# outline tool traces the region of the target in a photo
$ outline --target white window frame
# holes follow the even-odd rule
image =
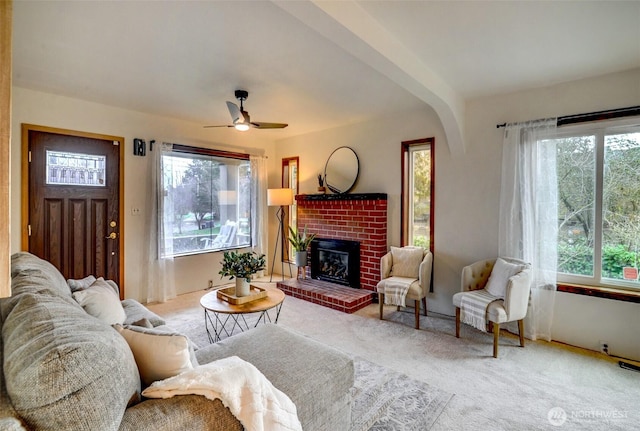
[[[638,282],[602,278],[602,250],[603,236],[602,231],[604,171],[604,139],[606,135],[640,132],[640,119],[636,117],[620,120],[611,120],[594,123],[567,126],[557,129],[557,133],[545,137],[545,139],[557,139],[581,136],[595,136],[595,170],[594,225],[593,276],[587,276],[557,272],[557,279],[559,284],[573,284],[600,287],[620,288],[636,290],[640,289]]]

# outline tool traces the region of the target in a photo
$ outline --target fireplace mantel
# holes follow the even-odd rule
[[[296,201],[337,201],[360,200],[387,200],[387,193],[368,193],[350,194],[346,193],[344,194],[301,194],[295,196]]]

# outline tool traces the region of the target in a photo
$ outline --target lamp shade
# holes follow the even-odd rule
[[[276,189],[267,189],[267,202],[268,206],[289,206],[293,204],[293,190],[289,188],[280,188]]]

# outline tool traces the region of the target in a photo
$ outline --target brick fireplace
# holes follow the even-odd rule
[[[307,232],[314,233],[319,237],[360,242],[360,287],[367,290],[374,291],[380,276],[380,259],[387,251],[387,195],[379,193],[367,193],[365,194],[315,194],[297,195],[298,218],[297,222],[300,229],[306,228]]]

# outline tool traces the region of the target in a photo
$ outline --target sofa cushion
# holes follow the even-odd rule
[[[132,353],[124,339],[112,328],[84,312],[71,297],[63,298],[58,296],[23,293],[16,298],[17,302],[3,324],[2,335],[4,346],[4,372],[7,390],[14,408],[30,428],[65,430],[92,429],[109,430],[117,429],[125,410],[130,403],[138,399],[140,388],[138,372]]]
[[[162,380],[192,369],[198,364],[192,349],[190,349],[189,341],[187,337],[168,330],[149,329],[140,327],[115,325],[115,329],[124,337],[133,353],[143,385],[147,386],[158,380]],[[192,362],[192,354],[194,363]]]
[[[127,409],[120,425],[119,431],[165,431],[188,430],[208,430],[245,431],[240,423],[220,399],[211,400],[199,395],[185,395],[166,399],[149,399]]]
[[[101,320],[109,325],[125,323],[126,315],[119,298],[113,289],[102,277],[92,283],[88,288],[77,290],[71,296],[80,304],[87,313]]]
[[[14,296],[26,292],[31,292],[33,293],[43,291],[47,293],[64,296],[71,296],[71,289],[58,269],[48,262],[30,253],[24,252],[18,252],[11,255],[11,291]],[[15,276],[22,273],[22,277]]]
[[[199,363],[203,364],[226,357],[235,355],[257,367],[274,386],[289,396],[296,406],[303,430],[344,429],[330,426],[339,412],[344,412],[344,406],[350,403],[350,390],[354,382],[354,368],[352,358],[342,352],[278,325],[266,324],[197,350],[196,355]],[[349,416],[343,420],[348,424]]]

